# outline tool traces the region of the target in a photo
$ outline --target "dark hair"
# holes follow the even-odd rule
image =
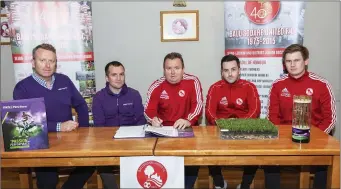
[[[234,55],[230,54],[229,55],[225,55],[221,60],[221,71],[223,68],[223,63],[226,62],[232,61],[236,61],[237,63],[238,68],[240,68],[240,62],[239,58]]]
[[[299,44],[293,44],[289,46],[283,51],[282,58],[282,62],[284,70],[284,73],[288,73],[288,72],[285,65],[285,58],[287,54],[297,52],[301,52],[301,54],[303,58],[303,59],[305,62],[308,58],[309,60],[309,53],[308,49],[304,46]],[[307,65],[306,68],[307,70]]]
[[[35,58],[35,54],[38,49],[42,49],[50,51],[54,53],[55,54],[56,54],[56,50],[54,46],[50,44],[42,43],[44,44],[41,44],[35,47],[32,51],[32,56],[34,60]]]
[[[176,52],[172,52],[168,54],[164,57],[163,66],[164,69],[165,67],[165,63],[167,59],[171,59],[172,60],[177,58],[181,60],[182,66],[183,69],[184,67],[184,62],[181,54]]]
[[[118,67],[122,66],[125,71],[125,68],[122,63],[121,63],[117,61],[113,61],[108,63],[107,64],[105,67],[105,73],[108,77],[109,71],[109,67],[111,66]]]

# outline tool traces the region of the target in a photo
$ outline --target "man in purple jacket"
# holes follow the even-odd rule
[[[89,117],[86,103],[70,79],[66,75],[55,73],[57,65],[56,49],[51,44],[41,44],[34,48],[32,52],[33,59],[32,64],[33,71],[32,75],[18,82],[15,87],[13,93],[13,100],[44,97],[47,117],[47,126],[49,132],[68,132],[76,129],[78,126],[85,127],[89,126]],[[38,189],[55,189],[58,183],[58,169],[54,167],[43,167],[41,168],[35,168]],[[77,167],[71,174],[68,179],[64,184],[62,188],[65,189],[81,189],[93,173],[95,169],[92,167]],[[79,122],[72,121],[72,106],[76,109],[79,118]]]
[[[105,66],[106,82],[106,87],[97,92],[93,99],[92,110],[94,122],[94,126],[125,126],[142,125],[147,123],[144,116],[144,108],[142,103],[142,99],[140,93],[136,90],[129,87],[125,84],[125,68],[120,62],[116,61],[112,61]],[[99,172],[103,182],[104,189],[110,189],[117,188],[113,171],[113,167],[98,167],[98,172]]]

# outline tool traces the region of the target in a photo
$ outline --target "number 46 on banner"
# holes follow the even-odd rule
[[[120,157],[120,188],[184,188],[184,157],[170,156],[140,156],[136,157]]]

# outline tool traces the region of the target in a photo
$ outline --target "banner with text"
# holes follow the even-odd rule
[[[184,188],[184,157],[166,156],[141,156],[137,157],[120,157],[120,188]]]
[[[250,81],[256,85],[260,96],[261,104],[261,118],[265,117],[267,113],[267,106],[269,90],[273,82],[283,74],[282,53],[286,47],[294,43],[303,44],[304,32],[304,25],[305,3],[301,2],[263,1],[247,1],[243,2],[224,2],[225,16],[225,54],[232,54],[240,58],[241,64],[241,78]]]
[[[57,1],[33,1],[31,2],[7,1],[4,8],[8,13],[9,32],[11,41],[12,57],[14,65],[15,77],[16,83],[32,74],[32,51],[34,47],[42,43],[47,43],[51,44],[56,48],[57,54],[57,72],[67,75],[73,82],[87,102],[91,125],[93,121],[91,112],[92,98],[96,91],[95,80],[92,31],[92,9],[90,1]]]

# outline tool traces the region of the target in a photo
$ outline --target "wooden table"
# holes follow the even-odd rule
[[[80,128],[76,131],[67,133],[62,132],[56,133],[49,133],[49,140],[50,148],[46,149],[29,151],[9,152],[4,152],[3,145],[1,145],[1,167],[18,167],[22,168],[35,167],[46,167],[50,166],[54,167],[71,166],[90,166],[113,165],[119,165],[119,158],[122,156],[151,156],[157,140],[156,138],[136,139],[112,139],[118,127],[97,127],[95,128]],[[21,188],[29,188],[31,180],[30,176],[25,169],[22,169],[20,175]]]
[[[195,138],[159,138],[154,151],[154,155],[159,156],[184,156],[185,160],[185,165],[308,165],[329,165],[329,177],[328,185],[332,188],[340,188],[340,145],[339,141],[321,131],[314,126],[311,130],[311,139],[310,143],[304,144],[295,143],[291,141],[291,126],[283,125],[279,127],[279,139],[257,140],[220,140],[217,128],[212,126],[204,127],[194,127]],[[304,175],[310,174],[307,171]]]
[[[151,155],[164,156],[185,156],[185,165],[329,165],[329,185],[333,188],[339,188],[340,184],[339,178],[340,166],[340,146],[339,141],[331,137],[314,127],[311,131],[311,142],[307,144],[300,144],[291,142],[291,126],[279,126],[279,139],[263,140],[220,140],[216,127],[209,126],[207,127],[194,127],[195,138],[162,138],[158,139],[154,138],[142,139],[111,139],[118,128],[103,128],[99,127],[93,128],[81,128],[74,132],[66,133],[49,133],[50,149],[20,152],[4,152],[1,147],[1,167],[20,167],[69,166],[86,166],[119,165],[119,156],[147,156]],[[22,188],[28,188],[29,179],[25,173],[20,175]]]

